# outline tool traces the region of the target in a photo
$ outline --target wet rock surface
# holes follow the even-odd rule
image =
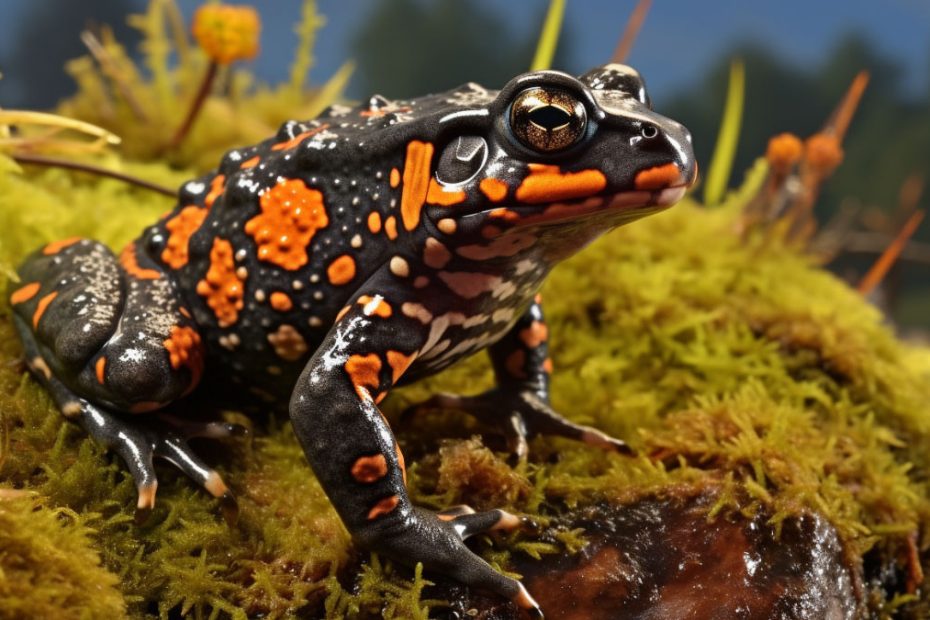
[[[538,560],[515,554],[512,569],[524,575],[524,583],[541,605],[548,619],[571,620],[626,619],[637,620],[793,619],[844,620],[858,617],[857,585],[860,576],[845,563],[841,545],[832,527],[815,514],[785,521],[778,537],[764,514],[752,519],[718,517],[710,522],[706,517],[711,498],[688,501],[647,501],[621,508],[589,508],[572,513],[560,521],[564,527],[583,528],[590,544],[575,556],[550,555]],[[452,608],[435,614],[441,618],[504,620],[525,618],[515,607],[492,598],[469,593],[453,584],[443,582],[425,592],[426,597],[454,601]]]

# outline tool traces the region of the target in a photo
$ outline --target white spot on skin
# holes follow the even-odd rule
[[[495,311],[492,315],[492,320],[495,322],[507,322],[511,321],[514,317],[515,311],[511,308],[503,308]]]
[[[503,300],[511,296],[516,291],[516,287],[511,281],[504,281],[494,288],[491,293],[493,298]]]
[[[479,314],[467,318],[462,325],[463,328],[471,328],[481,324],[485,323],[490,320],[490,316],[486,314]]]
[[[375,295],[368,303],[364,305],[363,310],[363,314],[370,317],[374,314],[380,305],[384,301],[384,297],[380,295]]]
[[[235,334],[226,335],[220,336],[219,341],[220,346],[230,351],[234,351],[241,343],[240,338]]]
[[[515,273],[517,276],[522,275],[531,271],[534,269],[535,265],[534,261],[527,259],[523,259],[517,263],[515,269]]]
[[[192,194],[200,194],[204,192],[206,188],[205,184],[201,182],[192,181],[185,184],[185,191],[186,191]]]
[[[313,327],[317,327],[322,326],[323,322],[320,318],[315,316],[311,316],[308,320],[308,324]]]
[[[424,325],[429,324],[432,319],[432,313],[424,306],[418,303],[406,302],[401,305],[401,310],[403,314],[411,318],[414,318],[422,322]]]
[[[312,283],[316,283],[320,281],[320,276],[317,274],[312,274],[310,277],[310,282]]]
[[[405,259],[399,256],[394,256],[390,262],[390,269],[393,274],[399,277],[405,277],[409,276],[409,265]]]
[[[264,302],[266,298],[266,294],[265,293],[262,289],[259,289],[255,291],[254,297],[257,302],[262,303]]]
[[[248,275],[248,270],[244,267],[239,267],[236,271],[236,275],[240,280],[244,280],[247,279]]]
[[[359,234],[355,234],[352,238],[350,242],[351,247],[355,248],[359,248],[362,246],[363,240],[362,242],[362,238]]]

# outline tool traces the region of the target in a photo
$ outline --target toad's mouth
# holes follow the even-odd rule
[[[663,210],[680,201],[690,186],[689,183],[653,190],[637,190],[544,204],[504,206],[475,213],[471,217],[487,217],[491,220],[497,220],[505,227],[516,227],[558,224],[597,214],[616,219],[621,223]]]

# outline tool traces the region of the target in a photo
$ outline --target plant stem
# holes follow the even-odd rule
[[[11,159],[21,164],[63,168],[111,178],[168,196],[173,197],[177,195],[176,191],[152,182],[130,175],[90,164],[63,159],[29,154],[13,154]]]
[[[217,73],[218,67],[218,62],[211,61],[193,102],[184,121],[178,129],[169,144],[170,148],[176,148],[181,144],[189,132],[205,101],[211,89]]]

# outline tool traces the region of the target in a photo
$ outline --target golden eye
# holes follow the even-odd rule
[[[534,87],[519,92],[511,107],[510,122],[513,133],[522,144],[531,149],[544,152],[554,152],[567,148],[579,140],[585,132],[586,116],[584,105],[574,97],[564,91]]]

